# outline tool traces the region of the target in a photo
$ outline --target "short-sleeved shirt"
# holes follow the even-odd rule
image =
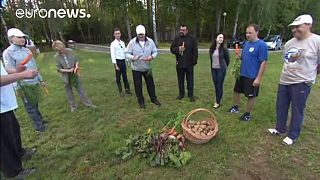
[[[259,39],[260,40],[258,40],[254,42],[248,42],[250,41],[245,42],[244,47],[242,51],[241,58],[242,59],[241,66],[240,75],[248,78],[255,79],[258,75],[261,63],[268,60],[268,48],[265,42],[264,41]]]
[[[14,45],[16,44],[11,44],[3,53],[3,58],[5,67],[12,68],[17,68],[15,67],[19,64],[29,55],[30,51],[29,49],[22,46]],[[21,85],[26,84],[36,84],[40,82],[38,81],[42,81],[42,76],[41,78],[40,72],[35,78],[31,79],[24,79],[20,81],[19,81]],[[31,58],[25,65],[27,70],[28,69],[37,69],[37,67],[35,59],[32,56]]]
[[[315,83],[317,74],[317,68],[320,63],[320,35],[313,34],[305,40],[300,40],[293,38],[286,43],[284,47],[284,57],[287,63],[284,63],[280,79],[280,84],[285,85],[295,84],[302,83]],[[293,57],[297,57],[294,60]]]
[[[3,113],[11,111],[17,108],[18,107],[16,98],[12,83],[7,85],[3,86],[1,86],[0,90],[1,100],[0,98],[1,104],[1,108],[0,106],[1,113]],[[5,69],[2,63],[2,61],[0,61],[1,76],[4,75],[8,75],[8,74]]]
[[[78,58],[75,54],[72,49],[66,48],[65,51],[66,51],[66,55],[64,55],[58,52],[54,55],[54,58],[56,62],[56,66],[59,73],[60,68],[61,69],[69,69],[74,68],[77,62],[78,62]],[[69,75],[68,77],[69,72],[62,72],[61,74],[61,78],[64,83],[69,83]]]

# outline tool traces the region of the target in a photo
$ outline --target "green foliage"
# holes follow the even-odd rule
[[[125,140],[125,146],[118,148],[115,152],[116,156],[120,157],[123,160],[129,159],[129,158],[139,154],[143,157],[149,159],[150,166],[170,166],[179,168],[187,164],[187,163],[191,158],[191,153],[183,150],[179,143],[181,142],[176,139],[172,139],[167,137],[166,133],[160,134],[155,133],[155,134],[150,133],[146,133],[146,134],[135,136],[130,135],[128,139]]]
[[[22,0],[15,4],[11,1],[7,0],[3,16],[8,27],[16,27],[20,28],[30,35],[38,43],[45,39],[48,43],[52,40],[64,38],[65,40],[72,39],[78,42],[101,44],[109,44],[113,39],[113,29],[118,26],[122,31],[122,38],[127,42],[129,42],[127,29],[130,29],[132,36],[135,36],[135,26],[143,23],[146,27],[148,36],[153,37],[152,21],[151,16],[151,0],[138,1],[136,0],[112,0],[90,1],[77,1],[77,4],[70,0],[53,0],[49,1],[39,0],[33,0],[29,1],[24,4]],[[187,24],[191,33],[195,35],[200,41],[211,41],[212,37],[215,32],[218,25],[217,19],[220,15],[220,29],[217,31],[223,31],[223,17],[221,13],[226,12],[226,24],[225,33],[228,40],[232,35],[237,11],[239,11],[239,17],[236,37],[244,37],[246,25],[250,23],[257,23],[261,26],[260,36],[264,37],[271,27],[271,33],[282,34],[287,40],[291,35],[287,26],[298,15],[304,13],[310,13],[316,20],[319,15],[320,2],[317,0],[233,0],[226,1],[210,0],[156,0],[156,21],[157,25],[158,39],[163,42],[170,42],[177,35],[176,30],[181,23]],[[43,9],[58,9],[62,8],[75,9],[85,8],[91,15],[90,19],[69,18],[59,19],[60,18],[43,19],[38,17],[30,19],[23,18],[19,19],[15,17],[15,10],[25,7],[30,10],[36,7]],[[319,23],[315,23],[313,29],[316,33],[320,32],[320,27]],[[126,17],[130,20],[127,28]]]

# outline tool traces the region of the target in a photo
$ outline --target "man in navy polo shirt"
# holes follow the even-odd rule
[[[266,43],[258,38],[259,26],[255,24],[251,24],[247,26],[246,33],[246,37],[248,41],[245,43],[240,57],[236,58],[242,60],[241,65],[240,74],[240,78],[236,80],[234,91],[234,105],[228,110],[232,113],[238,113],[239,111],[240,97],[240,93],[243,93],[248,99],[246,111],[239,119],[243,121],[248,121],[252,118],[250,114],[252,110],[254,105],[255,99],[258,95],[259,90],[259,86],[267,64],[268,56],[268,49]]]

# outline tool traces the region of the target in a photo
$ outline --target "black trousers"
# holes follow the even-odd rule
[[[117,65],[119,68],[119,70],[115,70],[116,76],[116,81],[118,88],[118,89],[120,93],[122,92],[121,77],[122,75],[123,84],[124,82],[124,87],[126,92],[129,92],[130,88],[129,87],[128,79],[127,78],[126,65],[125,60],[116,60],[117,64]]]
[[[25,149],[23,149],[21,144],[20,127],[18,122],[15,116],[13,111],[8,111],[10,112],[1,113],[0,117],[1,149],[1,160],[0,158],[1,166],[1,170],[4,176],[8,178],[16,176],[22,169],[22,167],[21,156],[25,153]]]
[[[139,104],[140,104],[144,103],[144,99],[142,91],[142,76],[144,77],[147,88],[148,93],[151,100],[153,102],[157,100],[157,98],[155,94],[155,86],[152,74],[152,71],[147,71],[143,72],[137,71],[132,70],[134,84],[135,92]]]
[[[185,78],[186,76],[187,84],[188,96],[191,97],[195,94],[193,94],[194,82],[194,67],[192,66],[190,67],[184,68],[176,67],[177,76],[178,80],[179,94],[180,96],[184,96],[185,94],[185,88],[184,84]]]

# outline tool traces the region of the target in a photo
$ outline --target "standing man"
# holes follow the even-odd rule
[[[279,135],[287,132],[286,126],[288,115],[288,111],[291,103],[291,120],[287,137],[283,139],[283,145],[291,145],[296,141],[300,134],[304,117],[304,110],[308,96],[311,90],[311,86],[315,83],[316,77],[320,72],[320,36],[312,33],[311,31],[313,20],[310,15],[301,15],[294,20],[290,25],[292,29],[293,38],[286,43],[284,47],[284,63],[278,88],[276,108],[276,115],[277,121],[275,129],[268,129],[268,133]]]
[[[157,49],[155,44],[153,40],[147,37],[146,36],[145,27],[142,25],[138,25],[136,28],[137,37],[134,38],[129,42],[126,53],[126,57],[131,61],[131,65],[134,84],[135,91],[138,101],[140,108],[145,109],[145,104],[143,95],[142,90],[142,76],[144,77],[146,84],[148,93],[150,97],[152,103],[158,106],[161,106],[160,102],[157,99],[155,92],[155,86],[153,78],[151,66],[151,62],[157,55]]]
[[[255,99],[258,95],[259,87],[261,83],[262,77],[266,68],[268,57],[268,49],[266,43],[258,38],[259,26],[255,24],[249,24],[246,29],[246,35],[247,41],[244,45],[241,56],[242,57],[236,58],[242,60],[241,65],[240,74],[240,78],[236,80],[234,91],[234,105],[228,110],[232,113],[238,113],[239,111],[240,97],[240,93],[242,93],[248,98],[246,112],[239,119],[243,121],[248,121],[252,118],[251,114],[250,114],[252,110],[254,105]]]
[[[22,98],[24,106],[30,118],[33,122],[34,129],[38,132],[45,132],[45,127],[43,122],[43,118],[38,108],[39,100],[41,93],[40,85],[46,88],[46,84],[39,73],[35,78],[31,79],[26,79],[19,81],[17,87],[18,91]],[[11,44],[3,53],[3,57],[6,68],[9,69],[11,68],[14,69],[20,64],[24,62],[27,69],[37,69],[36,63],[32,53],[28,48],[24,47],[26,43],[26,36],[23,32],[16,28],[12,28],[7,31],[9,41]]]
[[[188,97],[189,97],[191,102],[195,101],[193,89],[194,89],[194,66],[197,64],[198,52],[197,42],[195,38],[188,33],[188,27],[185,25],[181,25],[180,28],[180,32],[179,34],[172,43],[170,48],[172,55],[173,53],[176,57],[176,68],[178,83],[179,91],[179,95],[176,99],[180,100],[184,97],[185,93],[184,80],[186,76],[187,82]]]
[[[120,39],[121,37],[121,33],[119,28],[115,28],[114,30],[114,34],[115,40],[111,43],[110,47],[111,59],[115,69],[116,75],[116,81],[120,95],[121,96],[123,96],[121,81],[121,75],[124,85],[125,91],[127,94],[131,94],[130,91],[129,83],[127,78],[126,65],[125,48],[125,43]]]
[[[29,69],[30,70],[25,70],[25,66],[21,66],[16,69],[11,69],[7,72],[3,65],[0,59],[0,65],[1,73],[0,80],[1,86],[0,90],[1,102],[0,125],[1,143],[1,160],[0,158],[1,165],[0,167],[1,171],[6,178],[22,179],[26,176],[31,174],[35,172],[35,169],[24,169],[22,166],[22,159],[25,159],[31,156],[35,151],[35,149],[31,150],[27,150],[22,147],[21,142],[20,127],[13,111],[18,107],[16,98],[12,83],[25,78],[32,79],[37,76],[37,71]],[[10,73],[8,76],[8,72]]]

